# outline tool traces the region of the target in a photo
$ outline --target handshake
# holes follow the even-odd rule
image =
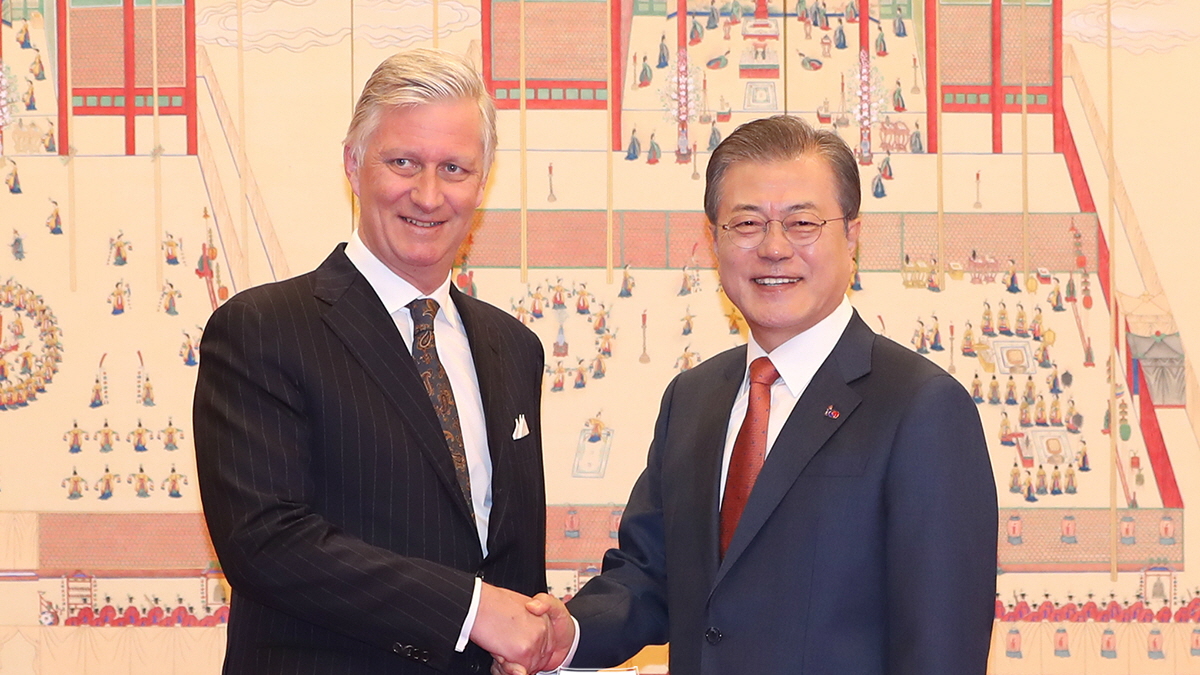
[[[563,602],[543,592],[531,598],[518,593],[484,583],[482,587],[476,618],[469,639],[493,655],[495,661],[491,670],[492,675],[535,675],[539,672],[555,670],[563,664],[571,649],[575,639],[575,624]]]

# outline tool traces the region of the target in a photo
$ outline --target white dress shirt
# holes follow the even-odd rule
[[[748,344],[745,373],[738,393],[730,412],[722,464],[719,497],[723,500],[727,475],[734,442],[746,415],[749,396],[749,364],[758,357],[768,356],[781,377],[772,385],[767,437],[767,455],[769,455],[782,427],[819,368],[829,356],[848,325],[854,311],[848,299],[844,297],[842,301],[832,313],[807,330],[793,337],[767,355],[751,334]]]
[[[472,504],[477,532],[483,556],[487,555],[488,526],[492,504],[492,465],[487,439],[485,418],[478,380],[466,331],[458,311],[450,296],[450,276],[431,294],[425,295],[407,281],[394,273],[367,248],[356,231],[346,246],[345,254],[369,283],[385,306],[410,352],[413,341],[414,324],[407,304],[416,299],[426,297],[434,299],[440,307],[434,321],[434,334],[437,353],[451,385],[460,422],[470,481]],[[460,652],[465,648],[477,613],[481,590],[481,580],[476,576],[472,602],[455,649]]]

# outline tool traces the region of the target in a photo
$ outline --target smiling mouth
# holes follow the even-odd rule
[[[802,279],[794,277],[761,277],[751,280],[756,284],[761,286],[776,287],[797,283]]]
[[[422,228],[432,228],[443,224],[446,221],[421,221],[406,217],[401,217],[404,221],[411,225]]]

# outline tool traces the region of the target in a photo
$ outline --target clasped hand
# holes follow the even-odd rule
[[[540,593],[533,598],[485,583],[482,587],[479,607],[471,634],[471,640],[492,654],[495,660],[492,669],[492,675],[530,675],[558,668],[566,658],[574,641],[574,624],[563,602],[545,593]]]

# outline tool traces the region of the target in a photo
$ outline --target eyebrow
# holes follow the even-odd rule
[[[811,201],[806,201],[793,204],[785,208],[786,212],[791,213],[799,211],[815,211],[817,207],[815,203]],[[757,213],[762,213],[766,210],[760,206],[755,204],[736,204],[731,210],[734,212],[742,212],[747,211]]]

